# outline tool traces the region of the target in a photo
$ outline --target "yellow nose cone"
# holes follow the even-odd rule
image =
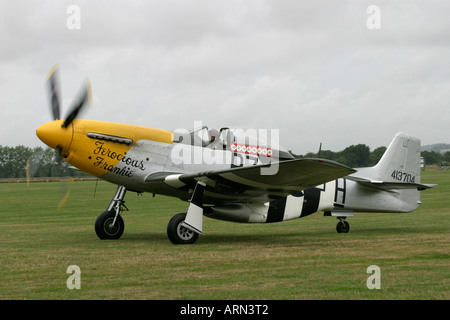
[[[63,154],[68,151],[72,141],[73,129],[72,123],[67,128],[63,128],[62,125],[65,122],[62,120],[56,120],[44,124],[37,128],[36,133],[40,140],[50,147],[57,150],[60,149]]]

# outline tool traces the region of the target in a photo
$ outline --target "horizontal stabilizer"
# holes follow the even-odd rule
[[[437,184],[427,184],[413,183],[391,182],[387,182],[367,179],[353,176],[349,176],[347,179],[357,182],[362,185],[369,188],[380,189],[390,190],[397,189],[416,189],[420,191],[435,187]]]

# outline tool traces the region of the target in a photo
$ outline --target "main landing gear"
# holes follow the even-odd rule
[[[114,197],[110,203],[106,211],[100,214],[97,218],[95,224],[95,229],[97,236],[101,239],[119,239],[122,235],[124,231],[124,222],[120,214],[123,210],[128,211],[128,209],[125,205],[124,199],[126,192],[126,188],[122,186],[118,186],[116,193]]]
[[[171,242],[175,244],[194,244],[202,232],[203,216],[203,194],[206,184],[202,182],[198,182],[195,188],[186,213],[180,213],[174,216],[169,222],[167,228],[167,234]],[[95,224],[95,229],[97,236],[101,239],[119,239],[122,235],[124,231],[124,222],[120,214],[123,210],[128,211],[124,199],[127,189],[122,186],[118,186],[117,190],[106,211],[100,214],[97,218]]]
[[[200,234],[202,234],[203,212],[203,195],[206,185],[205,183],[198,181],[195,187],[186,213],[181,213],[174,216],[170,221],[167,228],[167,234],[171,242],[175,244],[194,244]]]
[[[192,230],[184,226],[183,223],[186,219],[186,213],[180,213],[172,217],[168,224],[167,229],[167,234],[171,242],[175,244],[191,244],[195,243],[200,233],[195,232]]]

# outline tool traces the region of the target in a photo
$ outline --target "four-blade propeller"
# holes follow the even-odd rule
[[[59,96],[59,88],[60,88],[58,79],[58,67],[55,65],[50,71],[47,77],[47,81],[50,95],[51,109],[53,117],[53,120],[61,120],[61,110]],[[85,105],[91,101],[91,88],[89,80],[86,80],[86,82],[72,104],[70,111],[62,125],[63,128],[67,128],[73,121],[78,115]]]
[[[66,130],[78,116],[82,110],[91,100],[91,87],[89,82],[88,79],[74,100],[70,109],[70,111],[64,121],[60,121],[61,125],[57,124],[57,127],[53,127],[54,123],[49,130],[58,130],[52,131],[52,135],[59,130],[57,129],[60,125],[61,134],[57,134],[59,140],[53,144],[46,142],[49,145],[56,149],[57,153],[57,161],[59,166],[62,166],[63,150],[63,136],[67,135]],[[58,78],[58,68],[56,64],[50,71],[47,77],[47,82],[50,98],[51,112],[54,120],[61,120],[61,109],[59,91],[60,88]],[[61,209],[67,201],[69,193],[66,184],[61,184],[62,187],[60,191],[60,199],[58,205],[58,209]],[[42,129],[41,125],[41,131],[45,131],[47,129]]]

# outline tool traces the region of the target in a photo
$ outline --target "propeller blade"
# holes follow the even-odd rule
[[[30,158],[28,158],[26,164],[26,175],[27,187],[31,186],[30,185]]]
[[[67,202],[69,198],[69,193],[70,193],[68,189],[67,183],[61,180],[59,184],[60,184],[59,193],[59,198],[57,206],[58,211],[62,209]],[[59,168],[62,168],[63,163],[63,159],[62,150],[60,147],[57,147],[57,153],[56,155],[57,159],[57,164]]]
[[[50,71],[48,75],[47,76],[47,81],[49,89],[51,102],[51,107],[54,121],[55,120],[59,120],[60,118],[60,106],[58,88],[57,73],[58,67],[56,64]]]
[[[73,121],[78,115],[81,110],[85,105],[87,101],[90,102],[91,100],[91,89],[90,82],[87,80],[82,92],[79,96],[80,97],[75,103],[71,109],[71,112],[70,112],[62,126],[62,127],[67,128]]]

